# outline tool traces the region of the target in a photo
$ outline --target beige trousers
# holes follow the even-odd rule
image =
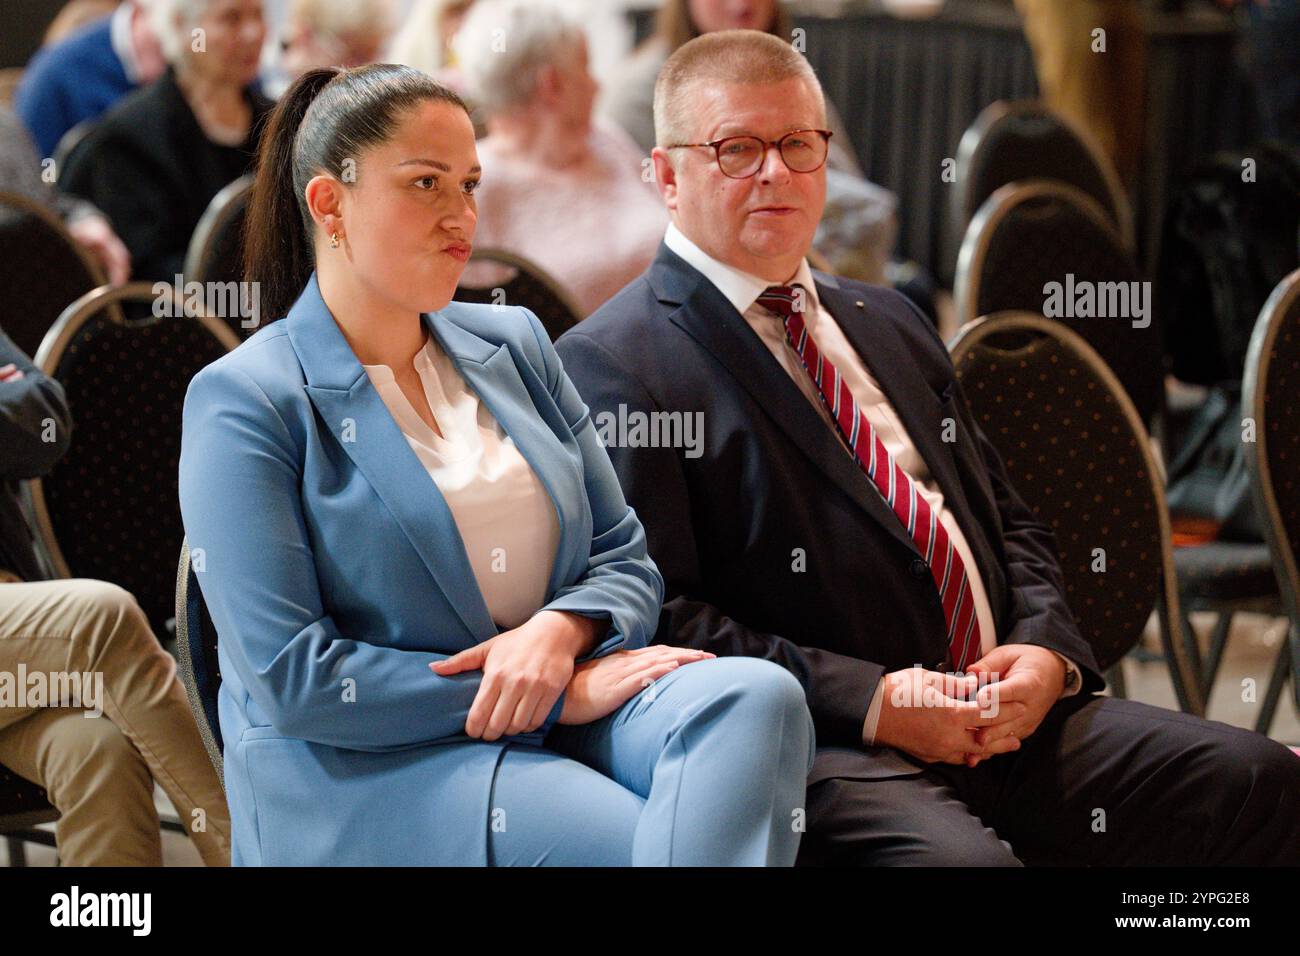
[[[61,816],[55,828],[59,855],[65,865],[160,866],[162,862],[160,824],[153,798],[155,780],[170,798],[206,866],[230,865],[230,820],[224,793],[201,740],[173,659],[159,644],[133,596],[113,583],[84,579],[23,583],[0,570],[0,652],[0,764],[44,787]]]

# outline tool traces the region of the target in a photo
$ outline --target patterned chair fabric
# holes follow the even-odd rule
[[[149,283],[137,283],[112,290],[99,290],[70,307],[38,353],[37,364],[63,385],[74,421],[74,434],[69,451],[45,477],[31,484],[37,517],[61,574],[112,581],[133,593],[159,635],[174,614],[175,548],[183,536],[177,488],[183,400],[192,375],[236,345],[236,337],[218,323],[189,317],[154,319],[149,310],[154,298]],[[146,314],[143,319],[123,318],[118,306]]]
[[[0,287],[5,290],[6,307],[0,315],[0,326],[28,356],[34,356],[47,332],[68,305],[105,281],[97,264],[83,253],[59,220],[46,210],[22,197],[0,192]]]
[[[1109,160],[1091,138],[1089,133],[1036,101],[996,102],[985,108],[962,137],[956,162],[960,201],[958,225],[962,230],[979,208],[999,187],[1012,183],[1038,179],[1054,180],[1073,186],[1093,199],[1104,211],[1127,247],[1131,247],[1131,213],[1122,186]]]
[[[1116,375],[1148,428],[1163,408],[1163,377],[1160,329],[1138,269],[1114,229],[1095,202],[1072,187],[1040,181],[1001,187],[982,207],[971,224],[962,247],[955,292],[960,323],[1001,311],[1027,311],[1043,315],[1048,302],[1048,283],[1059,283],[1061,305],[1068,313],[1049,316],[1083,337]],[[1123,299],[1109,293],[1121,287],[1102,284],[1125,283],[1130,315],[1079,315],[1088,310],[1082,290],[1093,289],[1093,312],[1123,305]],[[1145,295],[1145,319],[1136,318],[1133,295]]]
[[[1065,327],[1035,315],[1004,314],[982,319],[965,330],[952,346],[957,378],[977,421],[1004,461],[1010,481],[1039,518],[1054,531],[1068,602],[1084,637],[1089,641],[1103,670],[1120,660],[1138,641],[1152,610],[1168,598],[1168,539],[1158,475],[1154,474],[1145,432],[1122,391],[1094,351]]]

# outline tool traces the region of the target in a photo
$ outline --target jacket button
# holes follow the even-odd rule
[[[923,559],[915,558],[912,562],[910,568],[912,574],[918,578],[929,577],[929,567]]]

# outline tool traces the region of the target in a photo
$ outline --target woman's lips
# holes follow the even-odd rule
[[[462,262],[467,261],[470,256],[471,250],[471,246],[459,244],[455,244],[444,248],[443,252]]]

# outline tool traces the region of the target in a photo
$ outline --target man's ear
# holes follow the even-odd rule
[[[669,210],[676,211],[677,203],[677,190],[676,175],[669,152],[661,147],[655,147],[651,154],[654,169],[655,183],[666,205]]]
[[[304,195],[311,218],[324,229],[327,235],[337,230],[342,221],[343,185],[333,177],[321,174],[312,178],[305,188]]]

